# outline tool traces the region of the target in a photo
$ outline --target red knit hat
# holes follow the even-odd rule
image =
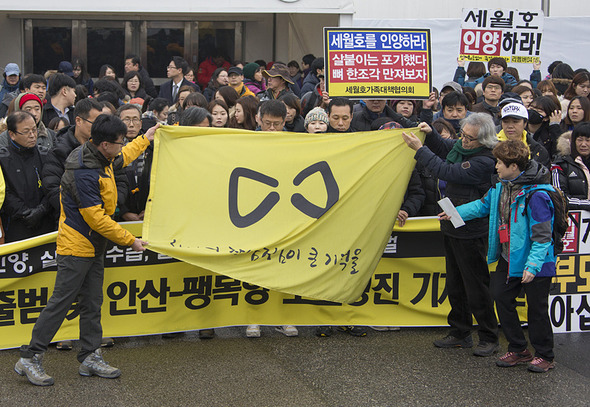
[[[33,100],[37,102],[43,107],[43,103],[42,102],[38,96],[32,93],[26,93],[20,98],[19,103],[19,109],[22,109],[22,106],[27,102],[31,100]]]

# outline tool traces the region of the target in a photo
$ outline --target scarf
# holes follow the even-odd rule
[[[524,130],[522,135],[521,140],[527,147],[529,150],[529,160],[531,157],[530,148],[529,144],[527,140],[527,132],[528,131]],[[499,142],[505,141],[509,140],[507,136],[505,134],[503,130],[502,130],[497,134],[497,138]]]
[[[457,140],[453,147],[446,157],[446,161],[452,164],[463,162],[465,158],[480,152],[486,148],[485,146],[478,147],[473,149],[465,149],[462,145],[462,140]]]

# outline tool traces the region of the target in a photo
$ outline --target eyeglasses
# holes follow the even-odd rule
[[[469,135],[468,135],[461,130],[460,133],[460,137],[466,140],[471,142],[479,140],[478,139],[478,137],[473,137]]]
[[[170,65],[166,67],[168,68],[166,69],[180,69],[175,66],[171,65]]]
[[[31,134],[35,135],[38,133],[38,129],[35,127],[34,127],[30,129],[26,129],[22,132],[16,131],[13,132],[15,133],[22,136],[27,136]]]
[[[123,118],[125,119],[120,119],[127,125],[128,125],[132,123],[135,124],[139,124],[141,123],[141,119],[139,118]]]
[[[80,116],[76,116],[78,117],[84,121],[90,124],[93,124],[94,122]]]
[[[111,142],[108,142],[112,144],[117,144],[123,146],[127,145],[126,144],[124,141],[118,142],[119,141],[115,141]]]

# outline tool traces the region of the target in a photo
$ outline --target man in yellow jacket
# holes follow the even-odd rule
[[[80,296],[80,339],[81,349],[78,355],[80,375],[113,378],[120,376],[120,370],[111,366],[102,358],[100,346],[102,337],[101,310],[103,293],[104,255],[107,239],[119,245],[130,246],[135,251],[144,251],[146,242],[136,238],[112,219],[117,203],[117,191],[114,174],[114,170],[127,166],[145,150],[153,139],[157,126],[150,129],[144,136],[138,137],[123,147],[127,129],[125,124],[117,117],[109,115],[99,115],[91,126],[91,140],[73,150],[66,161],[64,174],[61,181],[61,209],[57,240],[57,262],[58,268],[54,291],[47,305],[40,315],[33,329],[31,343],[21,347],[21,357],[14,367],[19,375],[26,375],[29,381],[35,385],[46,386],[54,384],[53,378],[46,374],[42,365],[43,355],[62,323],[72,303]]]

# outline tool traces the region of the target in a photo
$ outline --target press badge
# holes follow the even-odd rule
[[[508,243],[509,241],[509,228],[507,224],[502,224],[501,226],[500,224],[498,231],[500,242],[501,243]]]

